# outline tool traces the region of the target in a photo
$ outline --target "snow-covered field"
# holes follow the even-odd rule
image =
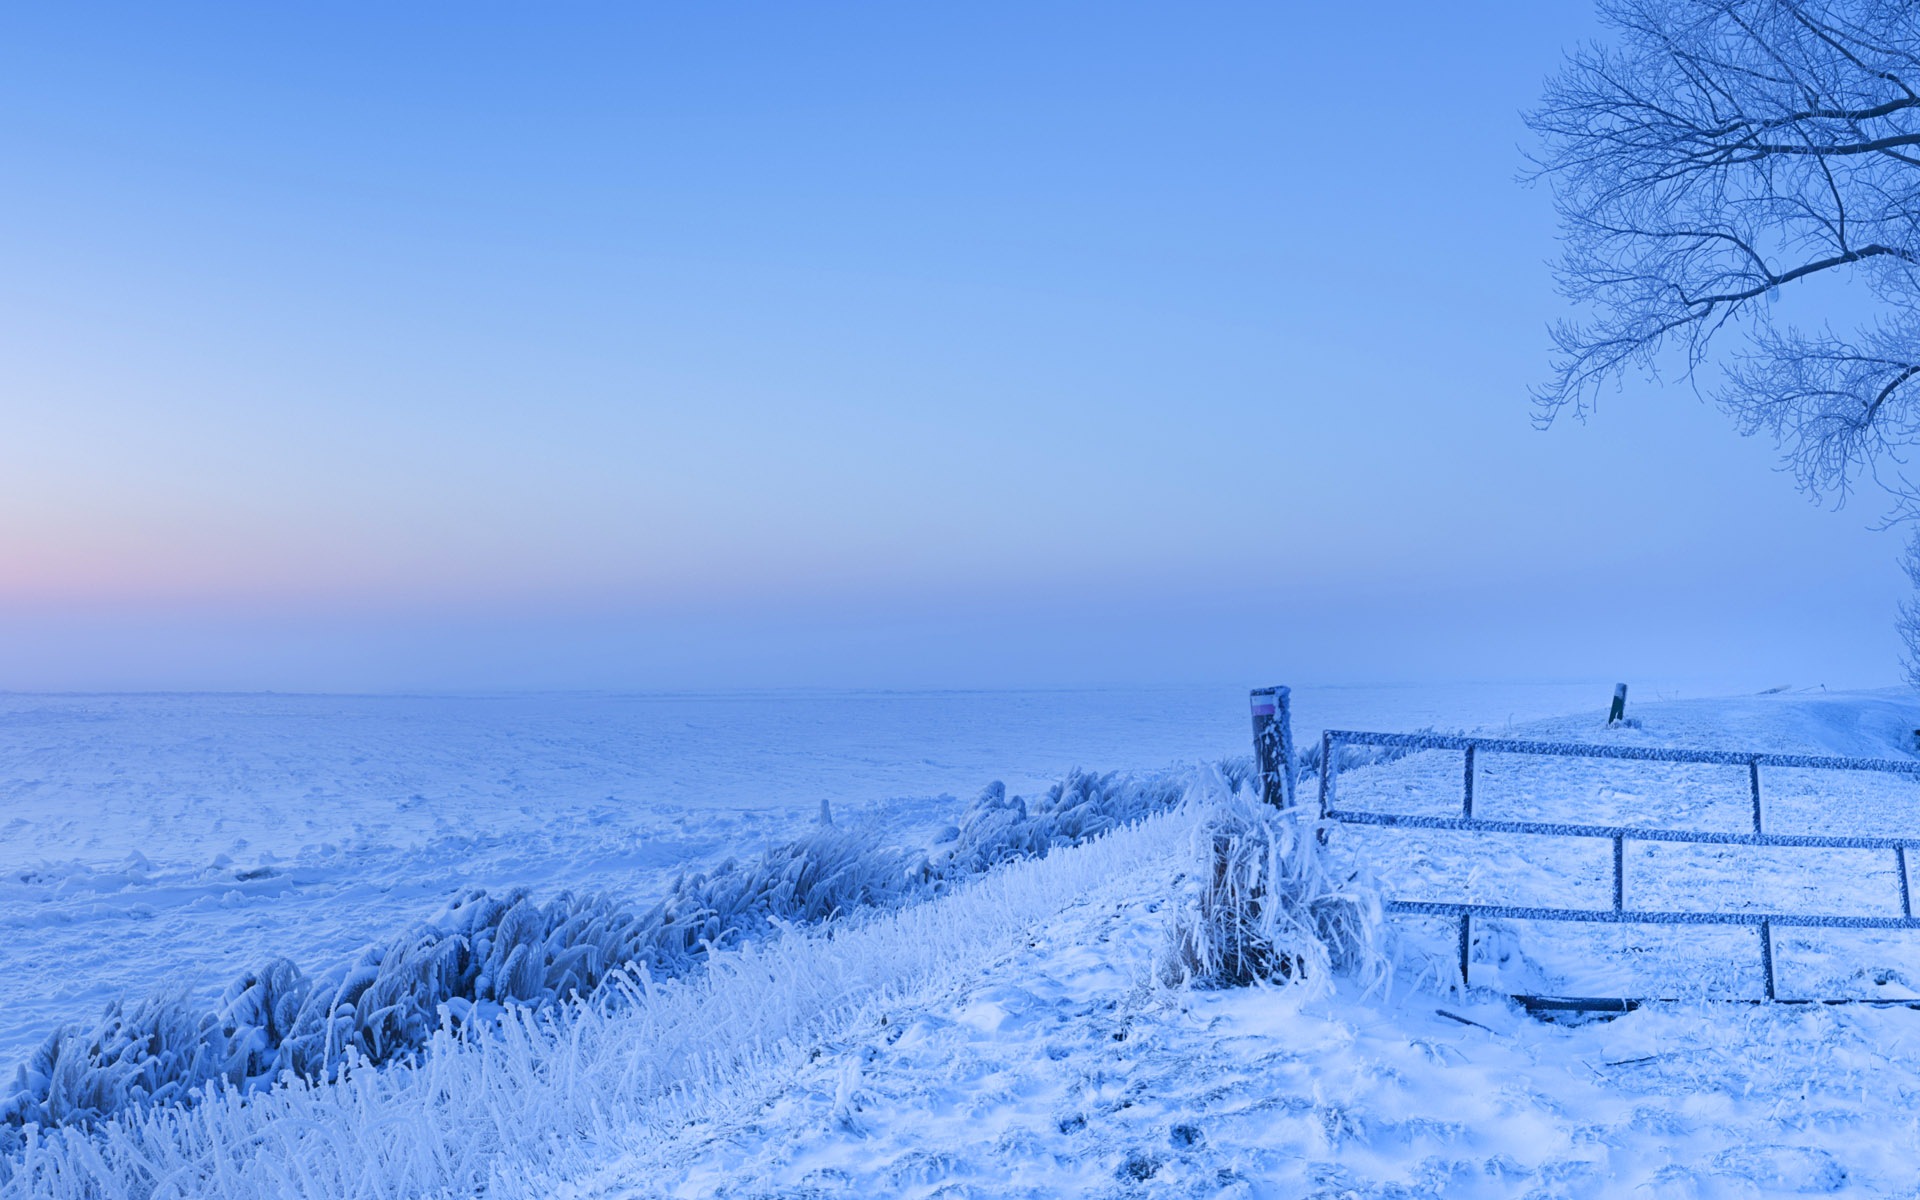
[[[277,954],[319,968],[425,919],[467,888],[610,894],[633,904],[652,904],[677,874],[790,839],[829,801],[836,818],[884,841],[913,842],[950,821],[992,779],[1029,796],[1072,769],[1152,769],[1249,753],[1245,691],[1228,688],[1149,691],[384,697],[239,695],[0,696],[0,1085],[16,1062],[61,1022],[92,1020],[109,1001],[165,988],[211,999],[230,980]],[[1316,689],[1307,721],[1417,727],[1447,721],[1477,724],[1549,715],[1605,700],[1607,684],[1592,686]]]
[[[1460,996],[1422,976],[1422,932],[1407,922],[1402,968],[1386,992],[1178,988],[1160,982],[1171,913],[1202,868],[1191,832],[1226,784],[1196,771],[1187,806],[1101,840],[991,871],[938,898],[717,954],[709,970],[476,1039],[444,1034],[420,1065],[140,1117],[27,1163],[0,1193],[90,1194],[78,1179],[167,1178],[158,1195],[723,1195],[1722,1195],[1920,1192],[1920,1011],[1680,1002],[1584,1025],[1539,1023],[1487,992]],[[263,697],[4,698],[0,1041],[21,1053],[58,1020],[89,1020],[105,998],[171,986],[211,991],[268,952],[322,964],[425,916],[466,886],[617,891],[643,903],[679,870],[795,835],[831,800],[838,823],[898,844],[930,843],[988,778],[1029,794],[1070,766],[1143,770],[1245,754],[1244,691],[918,696],[549,697],[409,700]],[[1904,692],[1634,704],[1638,730],[1601,730],[1604,685],[1576,689],[1296,690],[1300,743],[1323,726],[1452,730],[1875,756],[1905,756],[1920,710]],[[1720,784],[1612,763],[1603,777],[1490,770],[1485,805],[1607,805],[1650,822],[1722,820]],[[1332,849],[1369,863],[1393,889],[1439,887],[1458,866],[1468,888],[1493,896],[1518,878],[1493,851],[1411,840],[1375,847],[1338,829]],[[1699,896],[1741,884],[1885,904],[1885,882],[1862,864],[1694,863]],[[1834,794],[1782,779],[1779,817],[1920,826],[1920,798],[1870,785]],[[1343,802],[1439,803],[1454,769],[1416,755],[1343,778]],[[1492,930],[1474,971],[1556,975],[1583,961],[1548,930]],[[1535,856],[1531,886],[1585,891],[1584,868]],[[1824,977],[1845,979],[1855,961],[1829,945]]]

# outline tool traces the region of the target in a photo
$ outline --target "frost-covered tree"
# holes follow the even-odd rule
[[[1615,37],[1571,55],[1529,120],[1542,142],[1535,165],[1553,189],[1565,241],[1558,282],[1582,315],[1553,327],[1557,355],[1551,380],[1534,394],[1542,422],[1569,411],[1584,416],[1605,383],[1673,361],[1697,384],[1711,367],[1710,391],[1743,432],[1771,435],[1803,491],[1840,503],[1862,479],[1873,479],[1896,498],[1892,519],[1920,518],[1920,485],[1905,473],[1906,454],[1920,441],[1920,3],[1915,0],[1600,0],[1600,15]],[[1804,324],[1777,319],[1773,301],[1790,291],[1806,300]],[[1920,623],[1903,621],[1911,652],[1920,652]]]

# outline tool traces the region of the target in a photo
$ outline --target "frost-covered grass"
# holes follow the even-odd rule
[[[1282,812],[1241,791],[1211,806],[1195,833],[1192,849],[1194,886],[1178,910],[1161,976],[1168,984],[1189,982],[1210,986],[1243,986],[1254,983],[1307,985],[1317,991],[1327,989],[1336,973],[1360,976],[1368,985],[1385,979],[1389,961],[1382,945],[1382,909],[1376,892],[1358,870],[1331,870],[1321,839],[1331,828],[1306,818],[1305,808]]]
[[[1189,836],[1196,807],[1141,818],[1063,853],[1011,862],[948,889],[936,902],[884,910],[820,927],[800,927],[705,958],[704,971],[661,979],[643,967],[613,972],[597,994],[542,1008],[508,1006],[491,1022],[461,1026],[444,1015],[418,1056],[380,1069],[351,1051],[330,1081],[289,1076],[253,1095],[217,1088],[192,1106],[142,1106],[83,1129],[28,1130],[3,1194],[12,1197],[340,1197],[534,1192],[515,1185],[605,1149],[678,1129],[697,1116],[738,1105],[751,1089],[807,1062],[823,1037],[884,1005],[899,1004],[977,971],[1035,926],[1102,883],[1127,879]],[[1184,792],[1221,796],[1230,785],[1218,774],[1190,781]]]
[[[932,896],[1009,860],[1042,857],[1056,847],[1078,845],[1177,803],[1190,781],[1175,774],[1138,778],[1074,772],[1029,803],[997,783],[986,789],[932,855],[875,845],[869,833],[827,825],[753,860],[678,879],[667,898],[649,910],[632,910],[603,897],[560,896],[541,904],[521,891],[497,898],[478,891],[462,897],[439,917],[316,978],[282,957],[235,981],[211,1011],[197,1011],[188,999],[166,996],[113,1005],[97,1024],[57,1030],[22,1068],[0,1110],[0,1154],[19,1151],[29,1127],[87,1126],[126,1110],[198,1102],[223,1089],[256,1093],[287,1077],[317,1082],[415,1056],[441,1032],[498,1027],[509,1007],[521,1014],[550,1010],[577,998],[595,1003],[620,1000],[622,980],[674,978],[711,962],[714,954],[787,925],[819,923],[867,908],[896,907]]]
[[[21,1069],[0,1111],[0,1146],[17,1141],[20,1126],[86,1123],[135,1105],[185,1103],[206,1083],[256,1089],[288,1073],[307,1079],[326,1078],[350,1061],[381,1064],[418,1050],[442,1023],[493,1019],[504,1005],[541,1008],[575,995],[592,996],[622,967],[668,977],[691,970],[709,954],[780,921],[817,921],[858,907],[897,901],[928,877],[908,871],[902,853],[874,849],[852,833],[830,829],[770,851],[757,862],[682,879],[664,902],[640,912],[603,897],[559,896],[541,903],[521,890],[497,898],[478,891],[462,897],[437,918],[312,978],[288,958],[277,958],[235,981],[210,1011],[169,995],[113,1004],[98,1023],[57,1030]]]

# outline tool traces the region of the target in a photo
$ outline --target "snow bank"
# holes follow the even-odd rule
[[[1710,1200],[1819,1194],[1912,1197],[1920,1187],[1920,1140],[1912,1100],[1920,1059],[1915,1012],[1822,1006],[1664,1005],[1605,1022],[1543,1023],[1497,997],[1397,986],[1390,1000],[1342,980],[1317,999],[1305,989],[1138,987],[1162,952],[1170,869],[1194,861],[1174,845],[1168,860],[1106,885],[922,1007],[894,1007],[839,1030],[769,1092],[675,1130],[594,1148],[603,1165],[580,1171],[570,1159],[551,1175],[495,1194],[585,1200],[804,1197],[814,1200],[1041,1197],[1585,1200],[1686,1197]]]
[[[1192,772],[1182,781],[1076,776],[1033,805],[1023,823],[991,819],[1019,837],[1047,827],[1066,840],[1078,821],[1105,828],[1064,854],[1027,858],[969,878],[945,880],[936,902],[879,910],[817,927],[797,926],[702,959],[704,970],[662,979],[643,963],[609,972],[599,990],[546,1006],[504,1005],[495,1021],[457,1023],[445,1009],[417,1053],[379,1069],[351,1045],[327,1081],[290,1073],[247,1096],[233,1087],[202,1088],[197,1105],[134,1105],[87,1127],[23,1128],[0,1190],[7,1197],[335,1197],[540,1192],[525,1181],[579,1165],[608,1145],[637,1144],[683,1128],[694,1115],[733,1110],[807,1063],[835,1029],[978,972],[1033,928],[1103,885],[1132,879],[1177,854],[1197,811],[1182,796],[1223,797],[1230,784],[1219,772]],[[977,829],[1010,803],[991,791],[969,816]],[[1147,814],[1123,829],[1101,817],[1101,794],[1112,811]],[[989,843],[962,835],[948,861]]]
[[[321,975],[309,976],[287,958],[276,958],[232,983],[211,1011],[196,1011],[178,996],[114,1003],[92,1028],[69,1026],[54,1033],[17,1073],[10,1093],[0,1103],[0,1156],[17,1156],[33,1127],[89,1126],[126,1111],[192,1102],[224,1089],[256,1093],[288,1078],[321,1082],[350,1070],[408,1059],[444,1032],[497,1026],[508,1009],[540,1013],[579,998],[602,1001],[617,978],[676,978],[712,961],[713,954],[785,924],[814,924],[867,907],[896,907],[939,893],[1010,860],[1042,857],[1056,847],[1079,845],[1178,803],[1196,777],[1192,771],[1139,776],[1075,772],[1030,802],[993,783],[970,807],[948,841],[932,855],[876,846],[858,831],[826,825],[753,861],[681,878],[654,908],[637,912],[605,897],[560,896],[540,903],[521,889],[500,897],[471,891],[432,920]],[[1232,781],[1216,771],[1210,777],[1226,788]]]

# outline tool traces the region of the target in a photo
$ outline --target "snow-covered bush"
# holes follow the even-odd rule
[[[1336,973],[1356,975],[1369,985],[1384,978],[1388,960],[1381,946],[1382,913],[1377,894],[1359,878],[1334,875],[1312,823],[1298,809],[1284,812],[1259,801],[1244,788],[1222,803],[1195,833],[1195,889],[1176,911],[1162,977],[1169,984],[1188,982],[1208,986],[1243,986],[1254,982],[1323,985]]]
[[[306,1080],[332,1079],[351,1063],[381,1064],[414,1056],[440,1031],[497,1021],[508,1007],[548,1010],[574,997],[595,998],[619,970],[659,979],[687,975],[720,951],[784,924],[816,924],[859,909],[903,906],[1013,859],[1043,857],[1054,847],[1076,845],[1179,803],[1192,781],[1190,772],[1134,776],[1074,772],[1030,803],[995,782],[963,814],[956,837],[934,855],[876,845],[860,831],[823,822],[804,836],[757,857],[677,879],[664,899],[649,909],[633,909],[606,897],[563,894],[541,903],[521,888],[500,896],[472,890],[422,925],[316,977],[279,957],[232,983],[209,1013],[176,995],[112,1006],[95,1025],[60,1028],[18,1069],[10,1091],[0,1095],[0,1158],[17,1151],[25,1126],[87,1125],[127,1109],[188,1102],[208,1089],[262,1090],[287,1075]]]
[[[1012,858],[1042,856],[1052,847],[1080,844],[1152,813],[1168,809],[1180,801],[1189,782],[1185,776],[1173,774],[1139,777],[1115,773],[1099,774],[1075,770],[1031,802],[1020,796],[1008,796],[1002,782],[991,783],[974,801],[960,823],[958,835],[950,847],[930,865],[935,874],[946,877],[977,873]]]

